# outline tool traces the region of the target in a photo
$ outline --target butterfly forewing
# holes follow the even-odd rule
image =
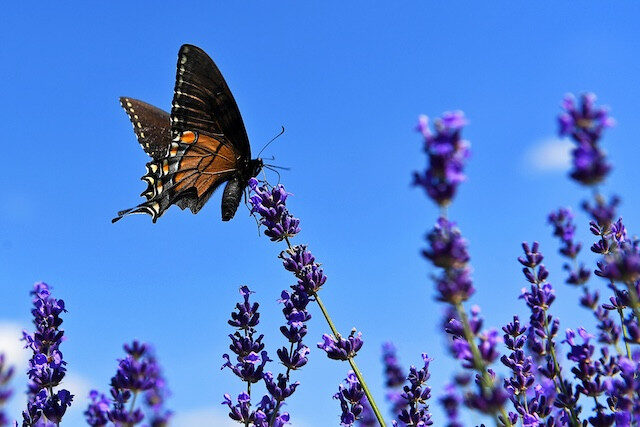
[[[172,133],[174,137],[184,131],[190,130],[213,135],[223,135],[227,144],[232,145],[239,155],[245,158],[250,158],[250,147],[246,131],[241,116],[234,98],[221,73],[211,58],[201,49],[192,45],[183,45],[180,50],[178,56],[176,79],[171,115]]]
[[[121,97],[119,102],[127,114],[133,126],[134,131],[139,142],[142,147],[147,154],[154,159],[161,159],[166,155],[168,147],[171,141],[171,132],[170,117],[169,113],[137,99]]]

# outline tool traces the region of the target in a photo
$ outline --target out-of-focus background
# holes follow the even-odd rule
[[[244,205],[231,223],[221,223],[218,193],[196,217],[174,207],[154,225],[147,216],[130,217],[114,225],[109,221],[118,210],[138,204],[146,159],[116,98],[124,94],[170,110],[177,52],[182,43],[194,43],[208,52],[222,70],[237,100],[255,153],[284,125],[287,132],[263,153],[279,165],[292,167],[281,179],[291,193],[290,210],[301,218],[302,232],[295,242],[308,242],[330,278],[321,293],[339,328],[346,332],[354,325],[363,332],[365,344],[357,359],[378,400],[384,400],[380,345],[393,339],[403,364],[420,364],[422,351],[433,357],[431,385],[436,426],[444,420],[436,399],[458,364],[447,355],[439,325],[443,306],[435,302],[427,263],[419,256],[424,234],[436,220],[437,210],[419,189],[410,188],[411,172],[425,165],[420,136],[413,131],[419,113],[435,116],[446,110],[463,109],[471,122],[463,133],[473,146],[467,178],[449,212],[469,240],[477,292],[470,303],[481,306],[487,325],[500,327],[526,308],[517,298],[524,284],[517,258],[522,240],[540,240],[558,297],[553,309],[566,328],[591,323],[590,316],[577,306],[578,290],[567,288],[546,219],[547,211],[563,205],[576,206],[588,194],[566,178],[570,143],[556,138],[558,105],[565,92],[594,91],[619,123],[602,140],[615,168],[602,192],[623,195],[622,214],[631,233],[639,228],[638,159],[640,76],[639,3],[621,2],[605,7],[597,2],[532,4],[413,1],[383,5],[367,2],[303,3],[141,2],[43,4],[38,7],[8,3],[0,16],[0,114],[3,126],[2,196],[0,200],[0,346],[19,367],[9,415],[18,418],[24,403],[26,353],[20,351],[20,330],[30,327],[30,290],[34,281],[46,280],[68,305],[63,324],[68,339],[61,348],[68,363],[67,385],[77,396],[65,422],[80,426],[90,387],[106,392],[124,342],[137,338],[154,344],[173,394],[167,405],[175,411],[176,425],[227,425],[222,394],[241,392],[241,383],[228,371],[220,371],[232,329],[225,322],[239,297],[238,286],[248,283],[261,303],[261,330],[270,353],[284,343],[277,327],[284,321],[276,300],[293,279],[276,258],[282,247],[260,236]],[[349,365],[328,360],[314,345],[328,329],[315,305],[306,343],[312,348],[309,365],[293,376],[302,383],[286,407],[295,426],[338,425],[339,404],[331,398]],[[589,247],[587,218],[578,214],[579,236]]]

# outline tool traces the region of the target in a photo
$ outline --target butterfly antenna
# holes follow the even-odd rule
[[[265,164],[264,167],[267,168],[271,170],[277,169],[289,171],[292,169],[290,167],[286,167],[269,164]]]
[[[261,153],[274,141],[279,137],[285,132],[285,129],[283,125],[282,128],[280,132],[267,143],[266,143],[260,151],[257,156],[259,158]]]
[[[277,184],[275,185],[279,185],[281,180],[281,175],[276,168],[273,167],[269,165],[265,165],[265,169],[266,168],[272,171],[277,174],[278,178]]]

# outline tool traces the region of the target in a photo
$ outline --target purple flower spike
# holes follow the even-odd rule
[[[449,221],[445,218],[441,217],[437,221],[433,229],[427,236],[427,240],[430,248],[423,251],[423,255],[432,262],[435,266],[443,268],[463,268],[468,262],[470,258],[467,249],[467,242],[462,236],[460,231],[453,222]]]
[[[59,348],[63,340],[64,331],[60,330],[62,322],[60,315],[66,311],[64,301],[53,298],[49,287],[44,281],[35,284],[32,292],[34,309],[30,310],[34,318],[35,331],[32,335],[23,330],[23,339],[26,343],[25,348],[32,349],[33,355],[29,363],[28,375],[30,382],[28,386],[28,397],[27,410],[23,412],[23,425],[33,426],[37,423],[43,423],[45,419],[53,423],[59,423],[73,399],[73,395],[63,389],[54,393],[53,389],[59,385],[66,373],[66,363]]]
[[[587,93],[581,96],[581,106],[577,107],[574,95],[568,94],[562,102],[563,113],[559,114],[560,136],[570,136],[576,144],[573,153],[573,169],[570,174],[573,179],[584,185],[593,185],[603,180],[612,168],[607,162],[605,154],[598,144],[604,129],[614,126],[615,122],[609,115],[606,107],[597,107],[595,103],[596,98],[594,94]]]
[[[281,241],[294,236],[300,232],[299,223],[299,219],[293,217],[288,211],[286,207],[286,200],[289,194],[281,184],[269,189],[265,186],[260,186],[258,182],[255,178],[251,178],[249,182],[249,186],[253,195],[249,198],[252,205],[251,213],[257,213],[260,217],[260,223],[266,227],[265,234],[273,241]]]
[[[424,150],[429,159],[428,168],[422,172],[414,172],[413,183],[417,186],[423,187],[430,198],[442,207],[448,205],[454,197],[459,184],[465,180],[464,169],[464,164],[469,155],[469,143],[461,138],[461,130],[468,123],[462,111],[444,113],[441,118],[436,119],[434,123],[435,133],[429,131],[428,120],[427,116],[420,116],[419,123],[416,130],[421,133],[424,139]]]
[[[340,421],[342,426],[353,426],[357,420],[360,420],[363,415],[364,408],[363,406],[366,400],[364,391],[355,374],[353,371],[349,371],[346,380],[346,386],[342,384],[339,385],[339,391],[332,397],[340,401],[341,411]]]
[[[404,385],[402,396],[405,406],[398,414],[398,420],[408,426],[425,426],[432,425],[433,423],[427,402],[431,395],[431,388],[426,385],[427,380],[430,378],[429,367],[431,360],[426,353],[422,353],[423,365],[421,369],[417,369],[415,366],[411,366],[407,378],[408,385]],[[399,424],[394,421],[394,426]]]
[[[346,339],[340,336],[336,337],[326,334],[322,334],[323,342],[317,344],[318,347],[326,352],[328,357],[335,360],[341,360],[345,361],[356,356],[357,352],[361,349],[363,343],[361,331],[356,334],[356,332],[354,328]]]
[[[293,272],[298,280],[298,288],[307,295],[313,295],[317,293],[325,283],[327,278],[319,263],[315,262],[315,258],[308,249],[306,245],[296,245],[283,252],[280,256],[283,260],[283,264],[286,270]]]

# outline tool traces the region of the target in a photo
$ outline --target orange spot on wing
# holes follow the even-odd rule
[[[190,144],[194,142],[196,138],[196,136],[194,132],[188,131],[186,131],[182,133],[181,137],[181,141],[185,143]]]

